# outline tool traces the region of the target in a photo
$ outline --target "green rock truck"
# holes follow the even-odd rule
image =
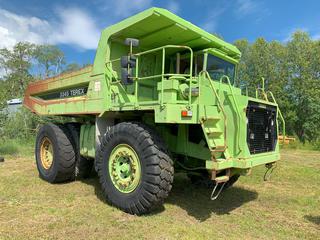
[[[67,123],[51,123],[43,125],[37,133],[35,152],[37,167],[41,178],[51,183],[63,182],[89,176],[92,167],[97,171],[104,196],[109,203],[131,214],[143,214],[149,212],[157,205],[162,204],[172,188],[174,172],[185,171],[192,181],[205,180],[215,186],[211,198],[215,199],[222,189],[230,186],[242,175],[247,175],[253,166],[264,165],[271,166],[280,159],[279,151],[278,134],[281,129],[284,135],[284,121],[272,94],[259,87],[255,98],[242,93],[236,82],[236,71],[241,54],[237,48],[164,9],[151,8],[107,28],[102,32],[93,65],[74,72],[31,83],[25,92],[24,105],[36,114],[44,116],[63,116],[72,119]]]

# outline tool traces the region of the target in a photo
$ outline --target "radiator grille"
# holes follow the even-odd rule
[[[246,113],[248,121],[247,126],[247,143],[251,154],[255,154],[260,153],[274,151],[276,146],[277,138],[276,113],[276,107],[262,104],[253,102],[249,102]]]

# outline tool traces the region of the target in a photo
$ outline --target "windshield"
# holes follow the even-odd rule
[[[235,69],[235,65],[222,59],[217,57],[213,55],[208,54],[207,65],[207,71],[212,79],[215,80],[220,80],[220,78],[224,75],[228,76],[230,80],[230,81],[232,85],[234,81]]]

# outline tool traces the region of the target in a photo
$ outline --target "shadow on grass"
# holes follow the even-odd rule
[[[83,179],[82,178],[81,182],[89,185],[94,187],[94,191],[99,200],[100,200],[106,204],[110,204],[107,202],[101,189],[101,187],[98,176],[96,172],[93,172],[90,177],[91,178]],[[162,206],[157,206],[152,212],[147,215],[155,215],[160,213],[164,211],[166,209]]]
[[[320,225],[320,216],[317,216],[307,215],[303,217],[305,218],[305,219],[317,225]]]
[[[228,189],[222,192],[217,200],[213,201],[210,198],[212,190],[203,186],[198,186],[194,185],[186,178],[178,176],[175,181],[174,185],[169,197],[166,201],[174,205],[176,205],[186,210],[190,216],[195,218],[200,221],[204,221],[210,217],[212,213],[219,215],[223,215],[228,214],[235,209],[239,208],[244,204],[251,201],[255,200],[259,194],[257,192],[248,190],[235,186]]]
[[[164,202],[176,205],[187,211],[189,215],[195,218],[199,221],[204,221],[209,218],[210,218],[212,213],[219,215],[229,214],[231,211],[240,207],[246,203],[255,200],[259,196],[257,192],[248,190],[235,186],[223,191],[217,200],[213,201],[210,200],[210,196],[212,189],[209,189],[203,186],[199,186],[193,185],[184,175],[177,175],[175,179],[172,190],[169,196]],[[96,196],[102,201],[106,203],[106,201],[103,195],[97,174],[96,174],[90,178],[82,180],[83,183],[93,186]],[[155,215],[161,213],[166,209],[162,206],[159,206],[152,211],[149,215]]]
[[[103,202],[107,203],[103,194],[97,173],[94,171],[92,171],[91,176],[88,178],[79,180],[81,181],[81,182],[94,187],[94,191],[99,200],[103,201]]]

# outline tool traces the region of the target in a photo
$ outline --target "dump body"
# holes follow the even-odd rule
[[[152,8],[105,29],[102,33],[93,66],[87,67],[79,71],[30,84],[27,89],[24,102],[25,106],[35,113],[41,115],[75,116],[81,124],[80,149],[83,156],[94,158],[96,148],[102,135],[110,125],[124,121],[141,121],[154,127],[164,140],[173,154],[186,165],[205,168],[212,172],[213,181],[217,173],[226,170],[230,175],[237,173],[246,174],[248,170],[257,165],[272,163],[280,159],[278,140],[279,126],[278,122],[279,110],[274,98],[262,89],[255,98],[243,95],[240,88],[235,87],[236,69],[241,54],[238,49],[164,9]],[[123,82],[121,60],[122,56],[135,57],[135,66],[130,69],[132,83]],[[132,50],[123,43],[127,37],[139,39],[140,44]]]

